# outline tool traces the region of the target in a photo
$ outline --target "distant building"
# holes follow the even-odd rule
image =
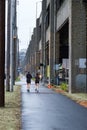
[[[19,51],[19,69],[20,67],[22,72],[23,67],[22,69],[23,65],[22,67],[25,56],[26,52],[26,49],[23,49]]]

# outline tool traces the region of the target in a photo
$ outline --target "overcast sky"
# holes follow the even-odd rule
[[[19,47],[20,51],[22,49],[27,49],[29,42],[30,41],[33,30],[33,29],[36,25],[36,5],[37,7],[37,17],[39,17],[41,10],[41,1],[39,0],[19,0],[17,7],[17,21],[18,31],[19,43]]]

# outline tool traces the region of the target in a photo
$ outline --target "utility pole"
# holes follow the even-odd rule
[[[17,18],[16,15],[16,0],[14,0],[14,11],[13,24],[13,60],[14,58],[13,63],[13,85],[15,84],[16,72],[16,68],[17,70],[16,66],[16,62],[17,58],[16,60],[17,47],[17,32],[16,19]]]
[[[86,16],[86,94],[87,92],[87,1],[84,1],[85,3]]]
[[[10,40],[11,40],[10,50],[11,48],[10,52],[11,56],[10,55],[11,62],[10,60],[11,64],[11,72],[10,70],[11,76],[11,84],[10,88],[11,86],[11,91],[13,91],[13,87],[15,78],[15,51],[14,50],[16,42],[17,31],[16,24],[16,0],[15,0],[11,2],[11,25],[10,23],[11,29],[10,28],[11,32],[10,34],[11,34]]]
[[[4,99],[4,85],[5,71],[5,0],[0,0],[0,107],[4,107],[5,102]]]
[[[7,21],[7,67],[6,80],[6,91],[10,91],[10,20],[11,14],[10,16],[11,10],[11,0],[8,0],[8,8]]]

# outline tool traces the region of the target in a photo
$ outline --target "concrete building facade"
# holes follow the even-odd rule
[[[57,79],[57,77],[61,77],[62,81],[68,83],[68,88],[70,93],[77,92],[87,92],[87,2],[83,0],[43,0],[42,3],[42,10],[40,18],[36,20],[38,21],[36,27],[36,33],[32,34],[36,37],[34,43],[35,49],[32,51],[36,54],[38,51],[39,55],[39,56],[35,58],[35,61],[37,61],[37,65],[35,64],[33,65],[39,67],[35,69],[35,73],[39,70],[42,74],[45,80],[46,79],[47,79],[49,84],[53,83],[54,84],[58,84]],[[32,49],[29,47],[28,52]],[[29,46],[30,46],[32,42],[31,41]],[[29,56],[29,58],[31,54],[30,52]],[[29,64],[31,64],[30,61]]]
[[[87,86],[87,63],[86,65],[87,59],[87,44],[86,37],[87,37],[86,28],[87,24],[86,17],[87,19],[86,14],[87,16],[86,7],[87,5],[81,0],[77,1],[73,0],[63,0],[60,7],[59,8],[57,12],[56,26],[57,38],[58,38],[57,41],[59,41],[59,47],[58,45],[59,52],[58,56],[57,54],[59,60],[58,62],[63,64],[63,59],[68,59],[69,65],[68,67],[69,71],[69,91],[72,92],[81,91],[86,92]]]

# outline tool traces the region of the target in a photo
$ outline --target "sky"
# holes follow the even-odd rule
[[[20,0],[16,3],[18,3],[17,6],[17,24],[18,30],[19,46],[19,50],[23,49],[27,49],[27,48],[29,44],[30,39],[31,41],[31,34],[32,36],[33,29],[36,25],[36,15],[38,19],[39,15],[40,17],[41,9],[41,4],[42,4],[40,0]]]

